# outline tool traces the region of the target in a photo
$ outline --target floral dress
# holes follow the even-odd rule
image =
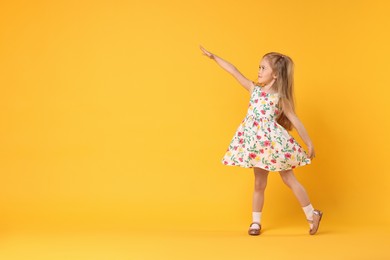
[[[275,121],[279,112],[277,106],[279,99],[278,93],[265,93],[259,86],[255,86],[251,94],[248,111],[246,116],[239,126],[222,160],[222,164],[233,166],[233,165],[248,168],[256,167],[271,171],[281,171],[291,169],[311,163],[310,159],[304,150],[288,132],[288,131]]]

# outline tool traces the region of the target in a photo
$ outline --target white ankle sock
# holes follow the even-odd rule
[[[313,220],[313,213],[314,209],[312,205],[312,204],[307,205],[309,206],[302,207],[303,210],[305,214],[307,219],[309,220]],[[313,224],[309,222],[310,228],[311,230],[313,226]]]
[[[252,212],[252,222],[262,223],[261,222],[261,218],[262,212]],[[253,224],[252,227],[255,228],[259,228],[261,227],[257,224]]]

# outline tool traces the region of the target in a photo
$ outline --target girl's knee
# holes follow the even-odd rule
[[[290,187],[294,184],[296,180],[292,170],[288,170],[286,171],[282,171],[281,170],[280,175],[284,183],[289,187]]]
[[[255,183],[255,191],[259,192],[263,192],[265,189],[267,185],[267,180],[263,181],[265,180],[256,180]]]
[[[264,191],[266,187],[267,183],[268,175],[269,172],[263,169],[257,168],[254,169],[255,175],[255,191]]]

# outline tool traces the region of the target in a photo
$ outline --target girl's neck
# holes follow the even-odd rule
[[[276,79],[273,80],[269,83],[268,84],[264,84],[262,87],[265,91],[269,92],[273,87],[275,80]]]

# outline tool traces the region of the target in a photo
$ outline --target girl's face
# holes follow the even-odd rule
[[[266,85],[272,82],[276,77],[267,59],[262,59],[262,60],[259,67],[258,78],[258,83]]]

